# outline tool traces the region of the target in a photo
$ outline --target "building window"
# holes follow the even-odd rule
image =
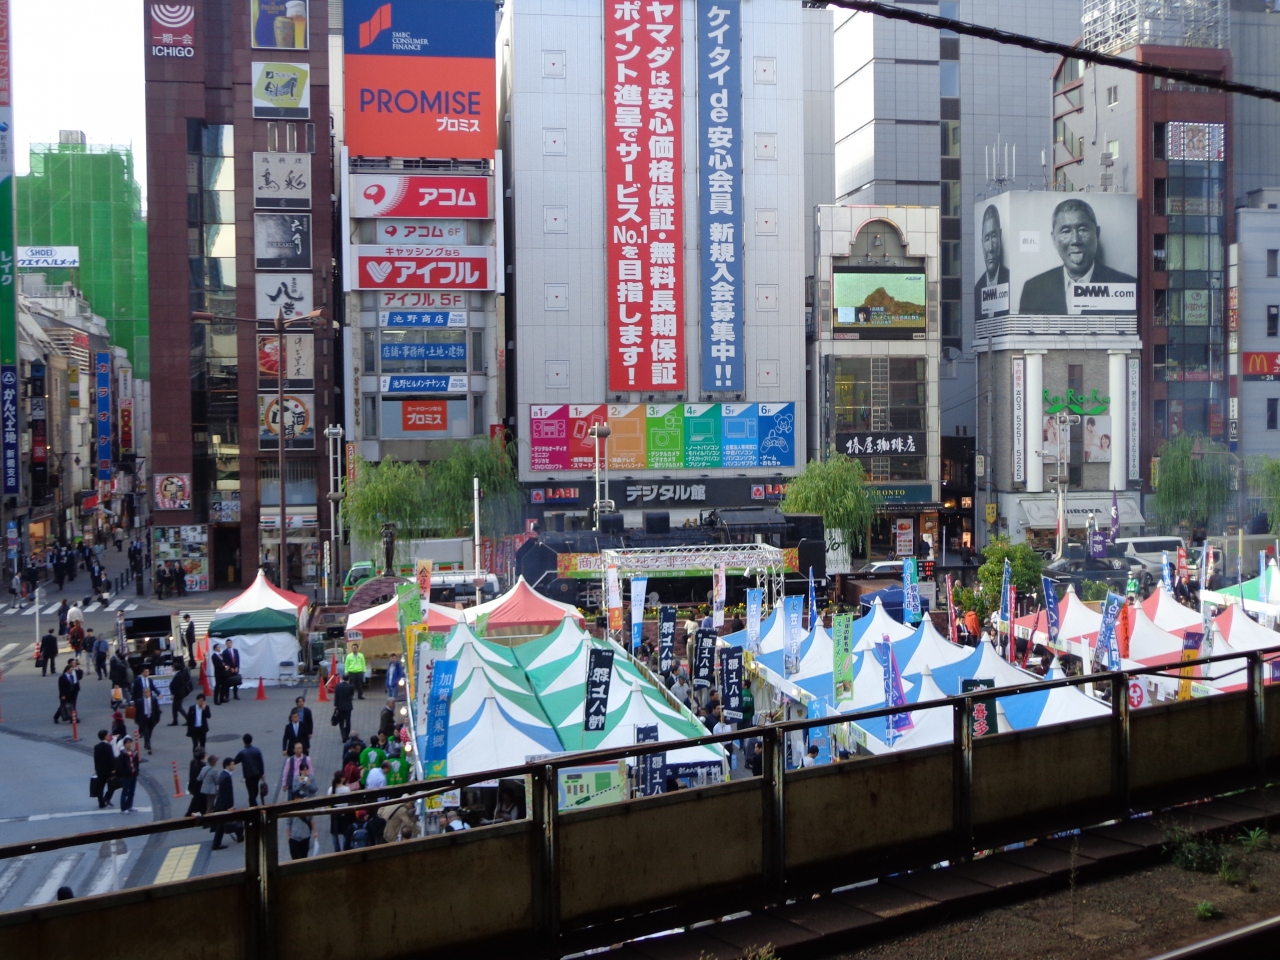
[[[940,245],[941,261],[941,270],[942,276],[960,276],[961,270],[960,241],[942,241]]]
[[[1119,160],[1120,152],[1120,140],[1108,140],[1106,146],[1106,152],[1112,161],[1114,162]]]
[[[1154,268],[1156,272],[1167,272],[1167,252],[1166,247],[1167,239],[1165,234],[1156,234],[1153,238],[1154,247],[1153,251],[1154,255]]]
[[[1167,181],[1162,178],[1157,178],[1154,182],[1153,213],[1157,216],[1163,216],[1167,215]]]
[[[941,142],[941,157],[960,157],[960,122],[953,120],[944,120],[940,122]]]
[[[1108,86],[1106,90],[1106,101],[1108,106],[1113,106],[1117,104],[1119,100],[1119,89],[1118,85]]]
[[[960,94],[959,77],[959,61],[941,61],[939,65],[940,97],[958,98]]]
[[[1280,305],[1268,305],[1267,309],[1266,328],[1266,335],[1269,337],[1277,337],[1280,333]]]
[[[1278,427],[1278,419],[1280,419],[1280,399],[1276,398],[1267,398],[1267,422],[1266,429],[1275,431]]]
[[[962,336],[960,303],[955,301],[941,301],[941,336],[958,338]]]
[[[1155,159],[1165,159],[1167,151],[1166,148],[1167,128],[1165,122],[1154,123],[1153,134],[1153,155]]]
[[[961,190],[959,181],[941,181],[941,206],[940,217],[961,217]]]
[[[927,478],[926,446],[928,377],[927,360],[913,357],[837,358],[834,369],[835,405],[834,413],[835,443],[839,452],[859,458],[873,480],[884,481]]]
[[[1267,250],[1267,277],[1277,277],[1280,273],[1280,250],[1272,249]]]

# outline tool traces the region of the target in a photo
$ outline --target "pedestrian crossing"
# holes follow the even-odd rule
[[[126,602],[126,598],[121,597],[111,601],[105,607],[99,602],[95,602],[84,608],[83,612],[87,614],[100,610],[107,612],[112,612],[122,609],[126,612],[136,610],[139,606],[137,602]],[[38,609],[43,616],[52,616],[58,612],[59,604],[54,604],[46,608],[38,608],[33,604],[25,607],[10,606],[0,611],[0,616],[11,616],[15,615],[30,616],[35,615]]]
[[[58,888],[64,885],[68,877],[78,865],[84,856],[84,851],[76,851],[61,854],[45,875],[43,881],[26,900],[26,906],[35,906],[55,901]]]

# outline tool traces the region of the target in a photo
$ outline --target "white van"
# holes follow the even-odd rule
[[[1170,562],[1176,566],[1178,548],[1186,548],[1182,537],[1171,536],[1118,537],[1114,543],[1124,551],[1125,555],[1133,558],[1141,562],[1146,572],[1157,578],[1162,576],[1163,554],[1168,551]]]

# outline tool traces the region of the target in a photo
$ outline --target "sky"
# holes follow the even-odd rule
[[[29,169],[29,143],[57,143],[59,130],[84,130],[90,144],[133,145],[136,175],[145,189],[145,140],[143,0],[10,0],[13,25],[14,105],[17,172],[24,175]]]

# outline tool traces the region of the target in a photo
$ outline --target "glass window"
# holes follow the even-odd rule
[[[959,276],[961,272],[960,241],[942,241],[940,245],[941,259],[941,271],[943,276]]]
[[[941,156],[948,157],[958,157],[960,153],[960,121],[944,120],[940,122],[941,144]]]
[[[959,4],[958,0],[939,0],[938,9],[938,15],[943,18],[953,20],[959,20]],[[958,35],[953,31],[944,29],[940,31],[940,35],[944,37],[955,37]]]
[[[1268,305],[1266,315],[1266,335],[1269,337],[1277,337],[1280,333],[1280,305]]]
[[[362,336],[363,370],[364,374],[377,374],[378,337],[376,331],[363,331]]]
[[[465,373],[467,369],[467,352],[466,331],[460,330],[403,329],[381,331],[380,366],[382,374],[397,373]]]
[[[1268,277],[1275,277],[1280,274],[1280,250],[1274,249],[1268,249],[1266,256],[1266,268]]]
[[[1278,429],[1278,419],[1280,419],[1280,399],[1274,398],[1267,398],[1267,419],[1266,430],[1274,430]]]
[[[941,181],[941,206],[940,215],[944,217],[957,217],[961,215],[961,190],[959,181]]]
[[[960,97],[959,65],[958,61],[941,61],[939,65],[940,89],[940,97],[956,98]]]

